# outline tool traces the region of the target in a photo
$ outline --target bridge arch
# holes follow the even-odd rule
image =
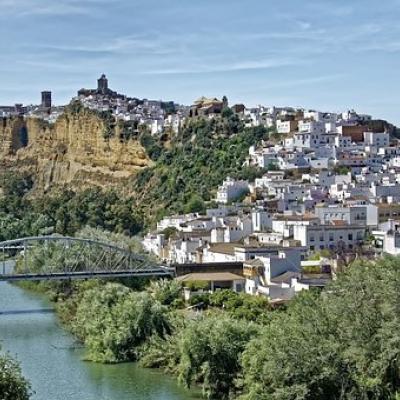
[[[114,244],[93,239],[62,236],[53,236],[44,236],[28,237],[0,242],[0,256],[3,255],[2,267],[0,267],[0,281],[69,279],[109,278],[143,276],[174,276],[174,269],[156,263],[142,256],[127,249]],[[13,269],[5,261],[9,255],[17,257],[18,261]]]

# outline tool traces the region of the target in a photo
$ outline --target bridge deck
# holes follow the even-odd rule
[[[169,268],[162,269],[158,268],[153,269],[147,268],[142,270],[122,271],[104,271],[82,272],[76,272],[40,274],[0,274],[0,281],[31,281],[54,280],[68,280],[102,278],[116,278],[139,277],[162,276],[174,276],[174,270]]]

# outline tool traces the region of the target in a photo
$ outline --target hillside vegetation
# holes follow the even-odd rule
[[[24,237],[57,233],[64,235],[73,235],[84,227],[102,228],[112,232],[134,235],[143,230],[143,218],[136,210],[133,205],[133,199],[122,197],[114,189],[106,190],[97,187],[89,188],[77,193],[67,189],[59,190],[33,198],[29,196],[33,183],[32,176],[24,174],[16,175],[12,173],[4,173],[0,178],[3,193],[0,197],[0,241]]]
[[[153,160],[154,166],[144,168],[118,185],[106,187],[84,185],[81,189],[68,185],[55,185],[45,192],[35,190],[38,178],[33,171],[17,172],[3,172],[0,176],[0,186],[2,190],[0,197],[0,240],[4,240],[24,236],[50,233],[73,234],[84,226],[97,227],[114,232],[134,235],[144,230],[166,214],[203,211],[206,203],[214,198],[217,188],[227,176],[244,179],[253,179],[261,174],[261,170],[243,166],[250,146],[268,137],[270,133],[264,127],[245,128],[239,118],[228,110],[221,116],[210,119],[200,118],[190,119],[177,135],[154,137],[146,132],[135,132],[136,137]]]
[[[158,141],[148,135],[142,135],[141,142],[156,163],[154,167],[144,169],[132,180],[138,207],[148,211],[143,213],[152,221],[168,213],[198,211],[202,209],[202,201],[212,200],[217,188],[227,176],[240,179],[254,179],[262,172],[254,168],[242,166],[247,157],[249,147],[268,137],[270,132],[263,127],[245,128],[237,115],[233,114],[228,111],[219,116],[211,119],[200,118],[190,119],[177,135],[165,145],[162,136]]]

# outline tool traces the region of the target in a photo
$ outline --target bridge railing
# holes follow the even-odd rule
[[[144,257],[116,245],[91,239],[55,236],[38,236],[0,242],[0,252],[3,256],[3,269],[0,273],[0,280],[10,280],[25,277],[32,280],[36,278],[48,279],[53,278],[64,279],[69,278],[85,278],[89,277],[167,275],[173,275],[173,269],[159,265],[155,265]],[[11,270],[5,267],[6,256],[16,256],[16,266]]]

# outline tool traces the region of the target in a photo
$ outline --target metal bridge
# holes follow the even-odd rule
[[[38,236],[0,242],[0,281],[47,280],[59,280],[105,278],[139,277],[154,276],[172,276],[176,273],[174,269],[154,263],[131,251],[113,244],[96,240],[71,237],[55,236]],[[15,259],[13,266],[5,260]]]

